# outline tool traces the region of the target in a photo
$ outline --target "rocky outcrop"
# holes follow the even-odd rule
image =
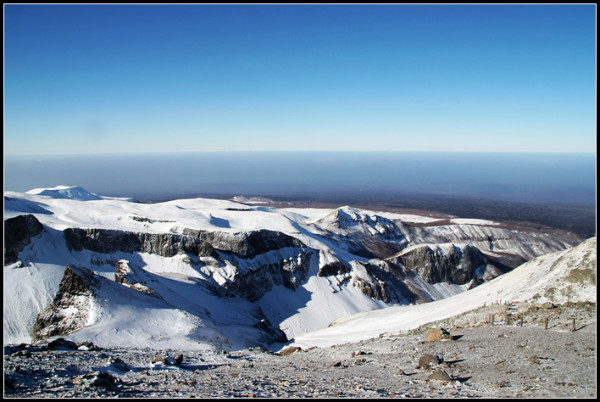
[[[172,257],[178,254],[185,253],[201,257],[216,257],[215,249],[222,252],[235,254],[243,258],[252,258],[271,250],[275,250],[286,247],[297,247],[304,244],[300,241],[283,233],[267,230],[263,230],[233,233],[205,231],[185,229],[182,234],[162,233],[139,233],[117,230],[90,228],[68,228],[63,231],[67,246],[70,250],[80,251],[84,249],[101,253],[110,254],[117,252],[135,253],[142,252],[159,255],[163,257]]]
[[[288,340],[284,332],[279,329],[272,324],[259,306],[257,310],[256,316],[259,321],[253,327],[258,329],[264,333],[263,337],[259,341],[263,342],[267,345],[275,343],[286,343]]]
[[[129,261],[121,259],[117,263],[115,269],[115,282],[123,285],[137,291],[156,297],[161,298],[154,290],[145,285],[146,281],[142,277],[142,275],[134,271],[129,265]]]
[[[327,263],[320,267],[317,276],[322,277],[339,275],[347,273],[351,271],[352,267],[347,262],[338,260]]]
[[[327,238],[336,242],[337,246],[359,256],[367,258],[385,258],[400,251],[408,244],[408,240],[400,225],[391,220],[375,214],[371,214],[366,211],[360,211],[349,206],[345,206],[335,210],[323,218],[314,222],[315,225],[328,231]]]
[[[163,257],[172,257],[179,254],[186,254],[203,258],[208,265],[202,270],[214,279],[215,285],[212,289],[219,295],[229,297],[242,297],[252,301],[258,300],[275,285],[282,285],[294,290],[306,279],[314,252],[300,241],[284,233],[267,230],[263,230],[233,233],[225,232],[213,232],[185,229],[183,234],[161,233],[138,233],[114,230],[69,228],[64,231],[67,248],[76,251],[89,250],[100,253],[111,254],[116,252],[156,254]],[[115,279],[119,282],[129,286],[144,285],[141,279],[131,279],[131,268],[120,262],[116,266]]]
[[[297,239],[281,232],[263,229],[262,230],[244,231],[235,233],[214,231],[204,231],[188,229],[183,229],[183,235],[193,239],[200,244],[207,243],[216,250],[228,253],[232,253],[242,258],[250,259],[270,251],[290,247],[305,247],[304,243]]]
[[[481,251],[474,247],[468,245],[461,247],[450,245],[445,247],[437,246],[421,245],[406,250],[395,257],[389,259],[389,261],[401,264],[415,272],[428,282],[432,284],[442,282],[454,283],[459,285],[471,283],[477,275],[476,273],[480,274],[482,270],[490,270],[490,266],[494,268],[499,273],[508,272],[511,268],[504,265],[484,255]],[[477,285],[481,281],[476,281]]]
[[[30,214],[26,215],[19,215],[13,218],[7,219],[4,222],[4,265],[16,262],[18,259],[19,253],[31,242],[31,238],[40,234],[43,230],[43,226],[33,215]]]
[[[33,328],[32,340],[36,341],[53,336],[68,334],[82,328],[90,323],[90,318],[95,301],[94,293],[92,289],[92,285],[94,281],[94,273],[84,268],[76,268],[67,265],[57,293],[52,303],[39,314]]]
[[[88,229],[76,228],[68,228],[63,231],[67,247],[71,250],[80,251],[84,249],[100,253],[109,254],[120,252],[131,253],[144,252],[159,255],[165,257],[172,257],[180,253],[186,253],[198,256],[213,256],[213,248],[207,242],[193,237],[168,233],[138,233],[116,230],[92,228]]]
[[[373,260],[369,262],[354,262],[361,269],[355,270],[355,274],[352,278],[352,285],[358,287],[361,292],[369,297],[389,303],[396,303],[405,304],[426,302],[432,300],[430,296],[419,289],[410,285],[413,281],[416,274],[407,269],[401,265],[393,263],[389,261]]]
[[[243,259],[236,255],[232,256],[223,256],[230,265],[236,267],[233,275],[226,278],[222,278],[220,266],[214,271],[213,278],[220,276],[216,279],[218,286],[215,291],[222,296],[229,297],[243,297],[252,302],[260,299],[275,286],[284,286],[295,291],[307,278],[308,274],[315,251],[304,246],[270,251],[253,259]]]

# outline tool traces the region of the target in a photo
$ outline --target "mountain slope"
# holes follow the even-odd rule
[[[544,233],[488,221],[434,218],[368,211],[345,207],[334,210],[320,209],[277,209],[222,200],[186,199],[154,204],[143,204],[107,197],[93,198],[82,188],[61,186],[51,189],[37,189],[27,193],[5,192],[5,227],[20,222],[7,236],[14,241],[4,268],[4,343],[30,342],[37,316],[54,300],[67,265],[93,271],[98,286],[94,288],[96,316],[69,337],[92,340],[106,346],[139,345],[145,342],[153,347],[169,347],[176,341],[186,348],[215,348],[266,345],[281,337],[280,329],[289,340],[324,327],[340,316],[402,304],[425,303],[460,293],[514,267],[520,261],[577,244],[579,239],[568,233],[548,235]],[[420,264],[399,258],[425,245],[439,251],[431,259],[430,275],[422,276]],[[127,261],[136,284],[120,284],[116,276],[120,261]],[[170,325],[169,317],[179,317],[182,327]],[[16,236],[21,227],[27,234],[23,237]],[[31,218],[21,218],[26,210]]]
[[[568,250],[553,253],[536,258],[518,267],[506,274],[469,291],[440,300],[415,306],[396,306],[374,311],[342,317],[334,322],[330,327],[297,337],[291,345],[307,348],[313,346],[326,347],[345,342],[354,342],[375,337],[386,332],[395,332],[416,328],[424,324],[454,316],[487,304],[504,301],[551,302],[560,303],[582,301],[596,302],[596,238],[593,237]]]

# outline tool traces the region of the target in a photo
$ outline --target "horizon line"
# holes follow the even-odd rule
[[[388,154],[401,153],[415,153],[464,154],[572,154],[595,155],[597,151],[534,151],[530,150],[522,151],[505,151],[483,150],[478,151],[468,150],[461,151],[453,150],[347,150],[208,150],[202,151],[135,151],[129,152],[69,153],[61,154],[57,153],[39,154],[10,154],[3,153],[3,158],[10,157],[82,157],[113,156],[126,155],[131,156],[154,155],[170,155],[213,154],[263,154],[267,153],[272,154],[281,153],[316,154],[320,153],[353,154],[369,154],[384,153]]]

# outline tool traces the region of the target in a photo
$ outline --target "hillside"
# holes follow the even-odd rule
[[[150,204],[93,195],[80,187],[61,186],[24,193],[5,192],[5,217],[6,237],[4,279],[4,344],[19,343],[64,334],[77,341],[91,341],[104,347],[117,346],[164,348],[175,347],[188,350],[233,349],[284,342],[324,328],[341,316],[390,308],[418,308],[449,296],[472,292],[527,260],[553,252],[567,250],[582,240],[566,231],[549,233],[487,220],[435,217],[424,215],[369,211],[346,206],[333,209],[277,208],[225,200],[187,199]],[[86,308],[68,305],[75,298]],[[126,280],[117,278],[122,267]]]

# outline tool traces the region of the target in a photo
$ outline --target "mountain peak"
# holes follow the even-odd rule
[[[101,200],[102,197],[92,193],[79,186],[70,186],[61,185],[51,188],[38,188],[27,191],[27,194],[47,196],[52,198],[61,199],[71,199],[83,201],[96,200]]]

